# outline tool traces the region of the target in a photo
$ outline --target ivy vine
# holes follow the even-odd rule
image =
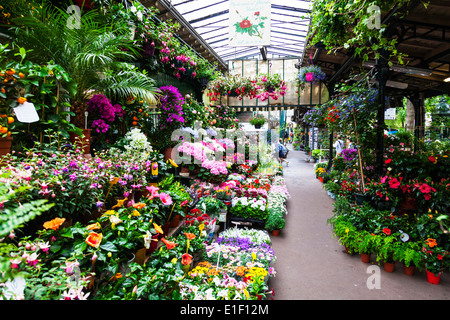
[[[359,56],[363,61],[367,61],[371,57],[375,59],[382,57],[382,52],[388,53],[383,56],[391,65],[393,60],[400,64],[404,64],[406,55],[396,49],[397,39],[390,37],[386,33],[387,25],[381,23],[381,13],[388,12],[396,6],[399,8],[406,7],[412,0],[399,0],[395,1],[383,0],[316,0],[313,5],[311,15],[311,23],[309,35],[310,41],[313,44],[321,42],[329,52],[334,52],[343,48],[354,52],[355,56]],[[393,14],[399,16],[406,13],[399,10]],[[425,8],[427,4],[422,2]]]

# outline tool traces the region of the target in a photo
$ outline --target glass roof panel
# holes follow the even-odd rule
[[[229,0],[165,0],[170,4],[173,9],[178,11],[192,26],[196,31],[224,61],[232,59],[240,59],[245,57],[262,59],[260,48],[254,46],[244,47],[233,47],[229,45],[229,11],[230,7]],[[309,28],[309,20],[308,15],[312,4],[310,0],[271,0],[271,45],[266,47],[269,59],[272,55],[278,58],[287,57],[295,57],[302,58],[305,45],[305,41]]]

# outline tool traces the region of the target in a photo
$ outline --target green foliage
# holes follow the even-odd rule
[[[1,213],[0,218],[0,238],[6,236],[15,229],[21,227],[25,223],[32,220],[36,217],[47,211],[55,205],[52,203],[48,203],[48,200],[44,199],[27,202],[20,204],[19,201],[20,197],[31,188],[27,186],[21,186],[15,189],[11,189],[6,183],[2,182],[0,184],[0,209]],[[7,178],[11,175],[7,173],[1,175],[2,178]]]
[[[268,231],[278,230],[282,230],[285,226],[286,222],[284,217],[282,213],[276,213],[269,211],[269,212],[265,225],[265,229],[270,230]]]
[[[396,49],[397,39],[388,37],[385,33],[387,25],[381,25],[378,29],[374,24],[377,13],[374,9],[377,5],[380,9],[380,14],[390,11],[393,7],[393,2],[388,0],[356,1],[342,1],[320,0],[314,2],[311,13],[312,20],[309,35],[313,44],[321,42],[327,50],[334,51],[343,48],[354,52],[355,55],[361,57],[363,61],[367,61],[371,54],[378,60],[382,55],[382,51],[387,52],[387,58],[393,58],[398,59],[399,63],[403,63],[404,54],[400,52]],[[395,3],[400,8],[404,5],[409,3],[411,0],[400,0]],[[397,16],[403,13],[402,12],[393,14]],[[377,18],[381,19],[381,15]]]

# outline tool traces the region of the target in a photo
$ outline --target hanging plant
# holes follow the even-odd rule
[[[319,66],[313,65],[312,65],[301,68],[297,79],[298,80],[298,84],[301,86],[308,82],[311,83],[316,83],[325,79],[326,75],[321,69]]]

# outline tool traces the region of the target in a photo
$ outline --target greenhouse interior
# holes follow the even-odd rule
[[[108,300],[171,301],[163,307],[175,316],[273,315],[281,311],[277,301],[321,300],[450,300],[450,147],[450,1],[440,0],[352,1],[310,0],[3,0],[0,7],[0,300]],[[198,300],[215,300],[215,305]]]

